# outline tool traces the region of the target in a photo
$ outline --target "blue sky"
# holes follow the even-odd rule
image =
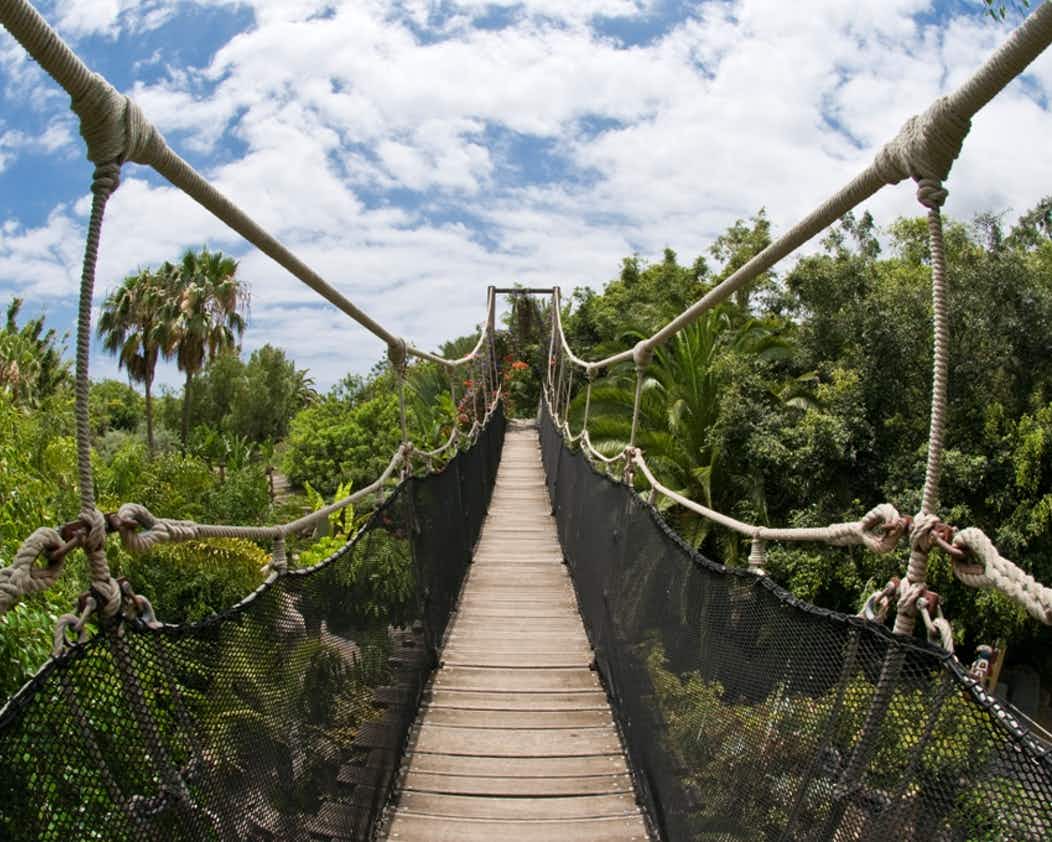
[[[527,0],[523,2],[388,0],[56,0],[38,7],[94,69],[135,98],[172,146],[337,287],[393,330],[426,347],[471,330],[480,317],[487,283],[599,287],[631,252],[654,260],[669,245],[688,263],[730,223],[765,206],[776,230],[784,230],[866,165],[906,118],[961,82],[1009,31],[986,17],[978,0],[934,4],[923,0],[752,0],[692,3],[651,0]],[[0,298],[23,296],[29,314],[44,311],[59,330],[71,329],[91,172],[66,97],[0,32]],[[384,353],[381,345],[142,167],[126,167],[103,234],[97,301],[126,274],[204,244],[236,254],[254,294],[246,350],[274,341],[327,386],[348,371],[365,371]],[[948,213],[966,220],[981,210],[1015,217],[1052,191],[1047,165],[1052,58],[1047,56],[978,118],[949,183]],[[881,222],[916,210],[911,187],[885,189],[868,205]],[[95,376],[115,375],[114,360],[95,354]],[[176,372],[165,369],[162,381],[178,383]]]

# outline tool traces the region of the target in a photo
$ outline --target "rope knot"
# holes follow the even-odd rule
[[[137,104],[128,97],[120,93],[99,74],[91,74],[91,81],[84,86],[84,90],[71,98],[71,107],[80,119],[80,132],[87,146],[87,158],[97,165],[112,162],[119,164],[129,161],[145,164],[152,164],[158,161],[166,146],[163,137],[147,119]]]
[[[129,503],[121,506],[117,513],[116,519],[122,543],[129,552],[140,553],[147,551],[156,544],[191,540],[200,536],[197,524],[191,521],[156,518],[146,507],[139,504]],[[136,528],[141,528],[143,532],[138,532]]]
[[[916,610],[918,600],[927,593],[927,588],[923,583],[917,582],[912,582],[907,579],[902,579],[899,585],[898,592],[898,609],[900,613],[907,612],[912,613]]]
[[[120,165],[115,161],[110,161],[96,166],[93,175],[91,187],[93,193],[107,198],[117,189],[120,183]]]
[[[406,342],[403,338],[388,344],[387,354],[390,364],[399,376],[403,376],[406,370],[408,355]]]
[[[88,560],[91,579],[91,589],[96,596],[102,616],[107,618],[115,616],[121,609],[123,599],[119,583],[112,577],[107,561],[105,549],[106,533],[106,520],[102,512],[92,506],[84,509],[80,512],[80,519],[86,528],[86,532],[82,540],[84,550]]]
[[[891,504],[883,503],[875,507],[865,514],[860,521],[861,530],[860,537],[863,544],[872,551],[878,553],[888,553],[896,547],[906,527],[906,521]]]
[[[22,542],[15,554],[12,564],[0,570],[0,614],[9,610],[20,597],[48,588],[57,580],[63,569],[65,556],[74,543],[67,544],[57,530],[45,526],[36,530]],[[42,567],[34,563],[42,556],[47,559],[47,565]]]
[[[929,209],[937,209],[943,206],[948,196],[948,191],[943,187],[941,182],[933,179],[921,178],[918,182],[917,198],[920,203]]]
[[[938,517],[933,514],[922,512],[915,516],[910,527],[910,541],[911,551],[919,551],[926,554],[930,552],[934,539],[932,532],[940,523]]]
[[[898,135],[878,152],[874,164],[881,178],[888,184],[896,184],[909,176],[917,180],[926,179],[942,182],[947,178],[953,163],[959,154],[971,124],[969,119],[962,117],[950,107],[948,98],[940,97],[922,114],[911,116],[900,130]]]
[[[653,349],[647,344],[646,340],[642,340],[634,346],[632,353],[633,360],[637,369],[644,369],[651,363],[653,356]]]

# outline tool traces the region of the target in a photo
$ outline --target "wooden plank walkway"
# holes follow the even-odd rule
[[[387,839],[396,842],[643,842],[649,838],[605,693],[589,664],[592,657],[551,515],[535,428],[509,426],[490,509],[442,653],[442,659],[415,725],[401,779],[401,792],[387,825]]]

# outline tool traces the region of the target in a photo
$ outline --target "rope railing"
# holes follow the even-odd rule
[[[71,96],[71,108],[78,116],[89,160],[96,164],[92,182],[93,201],[88,227],[79,300],[76,348],[75,408],[80,517],[63,530],[39,529],[22,543],[11,566],[0,570],[0,614],[9,609],[20,597],[51,585],[60,575],[67,553],[80,546],[88,556],[94,602],[104,617],[114,617],[126,609],[135,614],[142,602],[111,576],[105,552],[106,531],[119,531],[127,546],[143,550],[157,542],[198,537],[243,537],[273,542],[273,558],[266,568],[273,575],[287,570],[284,537],[382,488],[400,464],[408,472],[414,448],[409,438],[405,393],[408,356],[443,365],[451,372],[475,362],[484,397],[468,440],[476,436],[479,413],[489,417],[496,397],[495,287],[488,288],[485,323],[471,352],[453,360],[417,348],[378,323],[314,271],[182,159],[169,146],[133,100],[121,94],[101,76],[92,72],[27,0],[0,0],[0,21],[35,60]],[[119,185],[121,166],[129,161],[147,165],[341,311],[386,343],[389,359],[397,378],[401,445],[378,480],[346,498],[290,524],[268,527],[221,526],[160,519],[141,506],[127,503],[117,515],[107,517],[95,507],[88,400],[91,311],[103,218],[107,201]],[[136,534],[135,526],[146,526],[146,533]],[[441,452],[459,438],[451,437]],[[36,565],[41,556],[47,565]]]
[[[1042,2],[980,68],[951,94],[936,99],[926,111],[909,119],[894,138],[882,147],[871,164],[796,225],[657,331],[636,345],[652,351],[737,291],[751,283],[776,264],[885,186],[897,184],[907,178],[940,182],[945,180],[969,130],[971,118],[1028,66],[1052,43],[1052,4]],[[625,350],[596,361],[587,361],[575,355],[566,347],[570,361],[582,368],[597,370],[633,360],[634,349]]]
[[[591,362],[580,357],[571,348],[562,325],[560,289],[553,289],[550,346],[545,400],[554,423],[571,444],[580,444],[586,455],[606,468],[623,461],[623,480],[631,484],[636,468],[646,477],[653,502],[661,495],[713,522],[752,539],[749,566],[761,574],[767,541],[817,541],[831,544],[860,543],[877,552],[890,552],[908,530],[910,554],[907,572],[890,595],[880,591],[868,600],[897,598],[895,632],[911,634],[919,612],[931,637],[952,651],[952,636],[938,606],[938,595],[926,588],[929,553],[937,546],[952,554],[957,563],[967,555],[981,559],[982,568],[956,563],[958,578],[966,584],[998,588],[1043,622],[1052,624],[1052,593],[999,555],[981,530],[969,529],[959,534],[936,516],[946,414],[949,334],[941,209],[948,195],[943,184],[961,150],[973,116],[1052,43],[1052,3],[1042,3],[968,80],[948,95],[936,99],[925,112],[911,117],[892,140],[881,148],[870,165],[815,210],[653,334],[625,350]],[[656,348],[730,297],[879,190],[910,177],[917,181],[917,200],[926,208],[932,265],[933,373],[927,460],[920,512],[912,519],[901,517],[889,503],[882,503],[855,522],[799,529],[775,529],[745,523],[683,497],[657,481],[637,444],[645,374]],[[629,439],[620,455],[613,457],[598,452],[587,433],[592,379],[597,373],[628,362],[635,363],[635,382]],[[566,382],[575,366],[587,374],[586,407],[581,431],[573,435],[567,419],[571,394]]]
[[[0,0],[0,21],[23,47],[71,97],[71,107],[81,120],[81,133],[87,145],[88,158],[98,166],[134,162],[148,166],[313,290],[389,346],[403,344],[404,340],[375,320],[300,259],[171,149],[159,131],[150,123],[134,100],[120,93],[102,76],[92,72],[27,0]],[[409,355],[454,367],[472,358],[482,345],[482,341],[471,354],[456,360],[449,360],[407,344],[405,350]]]

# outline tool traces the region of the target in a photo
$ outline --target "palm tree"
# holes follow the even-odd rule
[[[178,267],[178,284],[171,299],[171,316],[165,354],[176,361],[178,369],[185,375],[181,433],[181,441],[184,452],[188,438],[192,379],[206,364],[224,352],[235,348],[245,329],[244,311],[248,300],[247,288],[236,275],[238,264],[234,258],[204,248],[199,253],[189,249],[183,256]]]
[[[131,381],[144,384],[148,447],[151,454],[155,449],[153,416],[152,389],[157,362],[165,344],[167,329],[165,313],[167,285],[175,268],[167,262],[156,274],[146,269],[129,276],[105,299],[97,330],[105,349],[118,357],[118,366],[127,370]]]
[[[740,494],[749,494],[762,511],[762,487],[755,487],[749,477],[727,477],[727,459],[714,432],[719,419],[721,390],[729,376],[719,361],[727,351],[767,359],[782,358],[789,349],[776,327],[756,318],[742,321],[730,304],[709,311],[658,349],[646,371],[643,387],[637,441],[656,476],[670,488],[709,507],[730,513]],[[597,381],[592,388],[589,428],[590,441],[604,455],[616,455],[628,445],[634,397],[635,373],[629,369]],[[711,523],[689,511],[677,509],[668,513],[678,532],[696,548],[709,536]],[[575,430],[582,420],[584,401],[583,389],[571,406],[571,421]],[[734,539],[721,547],[724,557],[735,558],[739,549]],[[775,400],[778,396],[785,389],[771,390]]]

